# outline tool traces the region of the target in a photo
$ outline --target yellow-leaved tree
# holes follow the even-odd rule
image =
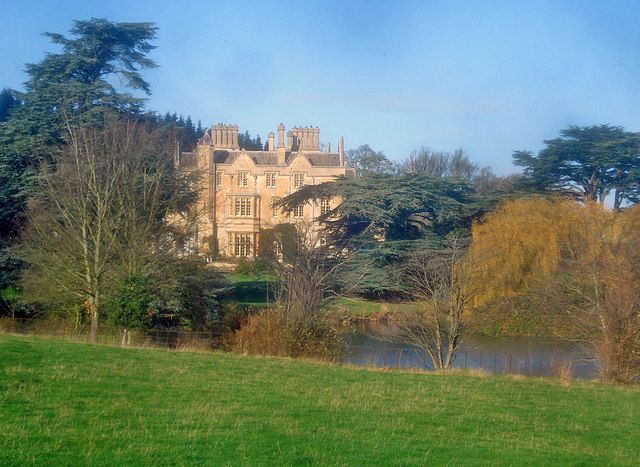
[[[504,203],[495,211],[484,218],[482,222],[475,223],[472,228],[472,242],[469,255],[476,264],[483,264],[480,268],[475,268],[475,280],[483,285],[482,290],[476,297],[475,306],[482,305],[497,298],[513,296],[526,292],[529,286],[543,276],[554,272],[558,269],[562,255],[573,255],[575,250],[573,246],[581,240],[578,226],[581,222],[580,206],[575,202],[567,200],[535,198],[517,200]]]
[[[543,316],[550,333],[586,344],[599,366],[602,378],[609,381],[630,382],[640,377],[640,207],[636,206],[619,212],[595,203],[584,204],[564,199],[536,198],[506,202],[481,222],[473,226],[469,257],[473,264],[483,264],[473,268],[475,285],[481,286],[474,306],[487,308],[505,297],[519,297],[534,308],[527,311]]]

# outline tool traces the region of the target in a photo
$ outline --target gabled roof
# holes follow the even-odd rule
[[[193,152],[180,152],[179,157],[179,164],[180,166],[189,167],[197,166],[197,154]]]
[[[275,152],[263,151],[249,151],[245,153],[253,160],[256,165],[278,165],[277,159],[277,155]]]
[[[318,153],[305,154],[306,158],[312,166],[340,166],[340,159],[339,154],[335,153],[322,153],[320,152]]]
[[[221,164],[233,164],[240,155],[244,154],[252,160],[256,166],[278,166],[277,155],[276,151],[237,151],[220,149],[213,152],[214,163]],[[311,152],[299,151],[301,152],[287,152],[285,164],[289,165],[293,160],[299,156],[307,160],[311,166],[340,167],[340,159],[339,154],[335,153]]]
[[[220,150],[214,150],[213,155],[213,159],[214,163],[231,164],[237,157],[241,153],[236,151]]]

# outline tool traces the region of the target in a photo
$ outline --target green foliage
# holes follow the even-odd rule
[[[238,138],[238,144],[240,148],[245,150],[252,151],[262,151],[264,148],[263,143],[259,135],[254,138],[253,139],[247,130],[243,133],[239,133]]]
[[[152,302],[154,298],[149,286],[148,280],[140,275],[124,277],[119,283],[113,296],[105,305],[105,310],[109,321],[116,325],[129,329],[143,328],[149,325],[153,316]]]
[[[443,241],[448,234],[469,228],[473,219],[481,214],[486,207],[472,198],[472,188],[466,181],[444,177],[432,177],[416,174],[399,175],[372,175],[362,178],[344,178],[322,184],[306,186],[279,201],[284,210],[292,210],[296,205],[324,199],[340,199],[340,203],[330,211],[318,218],[323,225],[331,243],[338,248],[347,248],[350,253],[350,259],[346,264],[346,271],[341,276],[344,284],[356,284],[356,292],[368,297],[396,297],[404,294],[404,283],[401,279],[404,264],[421,242],[436,244]]]
[[[432,245],[438,240],[426,239],[415,239],[378,242],[373,241],[351,242],[355,247],[344,271],[340,276],[340,283],[343,288],[348,289],[361,296],[371,299],[404,299],[409,291],[406,282],[403,278],[407,264],[416,251]]]
[[[173,273],[176,279],[175,300],[179,305],[176,311],[180,324],[196,330],[216,328],[220,323],[222,316],[220,299],[228,290],[229,283],[216,271],[208,267],[203,258],[193,257],[179,259]]]
[[[175,134],[177,149],[187,152],[192,151],[196,145],[198,140],[203,135],[204,131],[199,121],[197,128],[189,115],[185,119],[182,115],[178,116],[175,112],[172,115],[169,111],[163,116],[151,112],[144,115],[144,120],[156,126],[161,127]]]
[[[181,247],[189,233],[187,226],[182,220],[197,196],[194,176],[176,170],[166,133],[161,129],[150,130],[147,125],[140,125],[127,119],[117,119],[100,128],[83,127],[73,132],[80,150],[67,146],[59,159],[56,172],[43,170],[42,177],[46,182],[40,195],[31,201],[28,212],[28,222],[19,251],[28,268],[23,275],[25,300],[42,305],[50,312],[59,311],[64,314],[80,309],[96,319],[102,312],[102,303],[121,292],[112,290],[129,277],[144,277],[154,294],[154,308],[163,320],[198,328],[217,319],[215,297],[210,297],[213,279],[203,260],[190,258]]]
[[[7,88],[3,88],[0,92],[0,122],[3,122],[8,119],[11,113],[14,109],[20,105],[20,101],[16,96],[17,92]]]
[[[172,261],[171,267],[164,269],[164,276],[135,274],[123,277],[115,289],[109,295],[104,307],[104,312],[108,320],[115,325],[130,329],[169,326],[180,326],[194,330],[217,329],[226,319],[220,301],[220,296],[226,292],[228,284],[220,274],[209,268],[201,259],[184,257]]]
[[[13,93],[13,100],[3,91],[3,107],[11,110],[5,122],[0,119],[0,237],[0,247],[13,244],[24,223],[24,211],[27,201],[39,188],[37,175],[41,164],[55,165],[65,140],[69,137],[66,124],[99,123],[103,122],[103,110],[110,109],[116,112],[138,114],[144,100],[116,88],[113,83],[123,83],[125,88],[149,94],[149,84],[141,78],[140,70],[155,67],[155,63],[145,56],[155,47],[149,42],[155,38],[156,27],[149,23],[117,23],[94,18],[86,21],[75,21],[68,38],[60,34],[46,33],[52,42],[62,47],[61,51],[47,54],[40,62],[26,65],[27,78],[25,93]]]
[[[220,274],[209,268],[200,258],[185,257],[172,260],[168,258],[171,264],[163,270],[162,278],[156,274],[145,276],[137,275],[124,277],[105,305],[105,312],[110,321],[117,325],[129,328],[160,327],[165,326],[179,326],[194,330],[210,330],[219,328],[224,316],[219,298],[227,292],[228,284]]]
[[[237,261],[234,269],[234,273],[236,274],[252,276],[257,274],[254,261],[250,259],[244,257],[240,257]]]
[[[557,191],[575,196],[582,201],[590,200],[603,203],[610,193],[614,194],[614,208],[619,209],[626,203],[637,203],[640,199],[640,134],[628,132],[621,127],[605,125],[582,127],[572,126],[561,132],[561,137],[545,141],[546,147],[535,156],[529,151],[516,151],[513,156],[515,164],[523,167],[525,176],[522,181],[527,188],[540,191]]]
[[[287,224],[278,224],[273,227],[260,229],[259,235],[258,254],[258,260],[266,261],[272,264],[269,269],[273,269],[274,264],[277,260],[277,251],[282,252],[282,260],[286,263],[290,262],[293,258],[297,251],[300,240],[300,236],[297,231],[295,225],[286,223]]]
[[[318,217],[318,221],[322,223],[335,242],[344,242],[355,237],[364,236],[381,240],[403,240],[423,237],[427,235],[443,236],[456,229],[469,227],[473,216],[479,214],[471,198],[471,186],[466,182],[456,179],[407,174],[399,176],[373,175],[363,178],[340,178],[335,181],[306,186],[279,201],[278,205],[288,212],[292,211],[297,205],[313,201],[318,202],[323,199],[341,199],[340,203],[327,213]]]

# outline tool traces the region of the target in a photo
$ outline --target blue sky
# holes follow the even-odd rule
[[[149,108],[188,114],[207,125],[218,122],[233,123],[263,137],[281,121],[288,125],[313,125],[321,128],[321,140],[335,145],[340,134],[345,136],[347,149],[366,143],[399,161],[421,144],[442,151],[463,147],[476,162],[493,167],[499,173],[512,173],[511,154],[515,149],[540,149],[542,140],[554,137],[565,126],[610,123],[640,132],[640,1],[609,1],[463,2],[441,1],[280,1],[230,2],[104,1],[1,2],[0,11],[0,86],[19,88],[25,80],[24,63],[41,60],[44,52],[56,50],[41,33],[46,31],[66,33],[73,19],[104,17],[114,21],[154,21],[159,28],[156,50],[151,55],[161,67],[144,73],[153,88]]]

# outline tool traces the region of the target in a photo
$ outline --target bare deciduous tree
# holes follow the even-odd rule
[[[479,172],[479,166],[471,161],[466,153],[461,149],[457,149],[452,153],[441,151],[434,151],[429,148],[421,147],[411,153],[407,159],[398,165],[398,169],[399,173],[415,173],[435,177],[452,177],[469,181]]]
[[[576,298],[575,303],[562,310],[558,317],[561,321],[557,331],[564,338],[585,344],[590,354],[594,356],[603,380],[613,382],[630,383],[640,378],[640,273],[640,237],[637,229],[640,211],[637,207],[627,212],[616,213],[590,202],[584,209],[585,224],[589,229],[584,231],[580,254],[566,262],[567,273],[562,280],[563,293]]]
[[[54,171],[45,168],[42,173],[42,193],[31,202],[28,212],[28,226],[23,237],[22,257],[30,267],[23,284],[30,298],[84,311],[91,319],[90,339],[97,340],[99,315],[106,293],[116,283],[119,276],[129,274],[133,271],[146,272],[155,265],[163,265],[162,253],[177,242],[171,237],[172,229],[167,223],[167,213],[180,209],[179,190],[171,190],[172,176],[167,171],[172,165],[172,158],[164,136],[130,120],[119,120],[114,117],[99,127],[90,125],[68,126],[69,140]]]
[[[316,317],[329,301],[334,300],[339,296],[336,290],[337,278],[344,268],[347,257],[332,247],[323,246],[319,245],[319,237],[311,232],[311,227],[300,224],[297,227],[297,241],[294,250],[278,269],[279,288],[277,298],[280,306],[284,308],[287,314],[308,317]]]
[[[427,354],[435,370],[446,370],[452,366],[455,352],[459,346],[465,327],[462,317],[476,293],[476,287],[471,279],[473,266],[466,257],[466,241],[457,237],[451,237],[447,250],[437,250],[418,253],[408,266],[406,278],[410,289],[410,298],[415,304],[415,310],[397,314],[395,329],[381,337],[389,340],[393,340],[416,346]]]

